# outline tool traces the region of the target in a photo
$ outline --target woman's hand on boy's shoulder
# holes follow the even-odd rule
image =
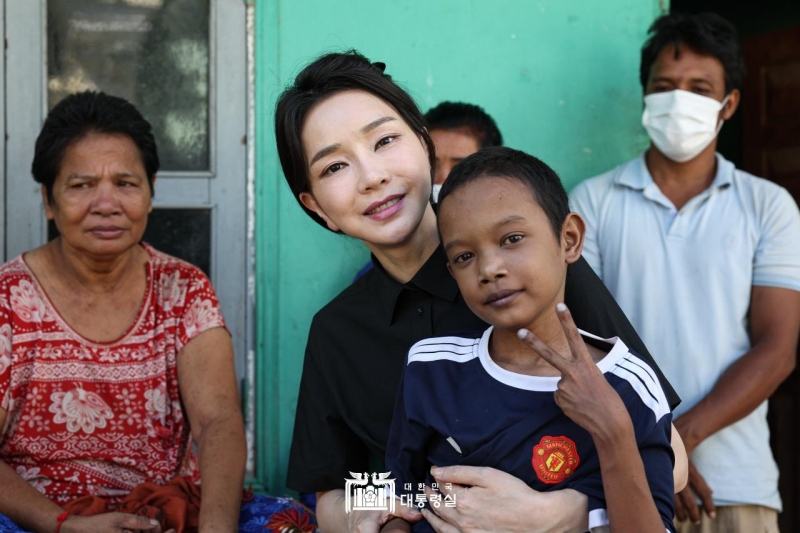
[[[630,416],[619,395],[608,382],[592,358],[573,320],[570,312],[564,304],[557,304],[556,311],[569,344],[569,353],[561,355],[526,329],[519,330],[519,338],[550,364],[560,371],[562,376],[558,383],[558,387],[554,395],[557,404],[567,416],[590,433],[594,439],[612,438],[631,426]]]

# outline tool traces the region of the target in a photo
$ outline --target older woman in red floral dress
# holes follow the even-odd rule
[[[232,344],[210,282],[198,268],[140,243],[150,211],[158,157],[150,125],[128,101],[90,91],[66,98],[51,111],[37,141],[33,167],[34,179],[40,183],[47,218],[55,223],[61,235],[46,245],[21,255],[0,267],[0,487],[0,530],[48,532],[161,531],[163,523],[118,510],[134,488],[147,484],[162,486],[177,480],[199,499],[199,516],[180,524],[187,531],[314,530],[314,520],[292,500],[261,497],[241,505],[246,446],[233,363]],[[77,500],[85,497],[101,502],[102,512],[89,516],[72,516],[64,512]],[[202,500],[197,485],[202,477]]]

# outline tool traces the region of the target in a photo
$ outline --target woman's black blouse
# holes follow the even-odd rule
[[[311,325],[302,373],[287,480],[288,487],[303,492],[324,491],[343,488],[350,473],[380,471],[386,449],[394,403],[409,348],[420,339],[482,330],[488,327],[469,310],[446,266],[446,256],[441,245],[409,282],[403,285],[391,278],[373,257],[375,266],[317,313]],[[674,408],[680,400],[653,360],[643,343],[607,289],[582,257],[568,269],[565,300],[578,327],[601,337],[618,337],[650,363],[658,375],[670,404]]]

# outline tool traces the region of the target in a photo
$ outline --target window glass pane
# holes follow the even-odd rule
[[[180,258],[200,268],[210,277],[211,247],[211,209],[201,209],[157,208],[149,215],[147,227],[144,235],[143,240],[158,250]]]
[[[147,227],[142,240],[146,242],[156,249],[184,260],[200,268],[210,277],[211,251],[211,209],[161,209],[157,208],[152,211],[148,218]],[[55,238],[60,234],[52,221],[48,221],[48,240]]]
[[[209,171],[209,0],[47,0],[48,76],[48,103],[51,108],[67,94],[92,89],[123,97],[132,102],[153,125],[163,170]]]

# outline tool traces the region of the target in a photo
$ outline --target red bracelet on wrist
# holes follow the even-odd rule
[[[69,516],[69,512],[64,512],[57,517],[57,522],[54,533],[60,533],[60,530],[62,525],[66,520]]]

